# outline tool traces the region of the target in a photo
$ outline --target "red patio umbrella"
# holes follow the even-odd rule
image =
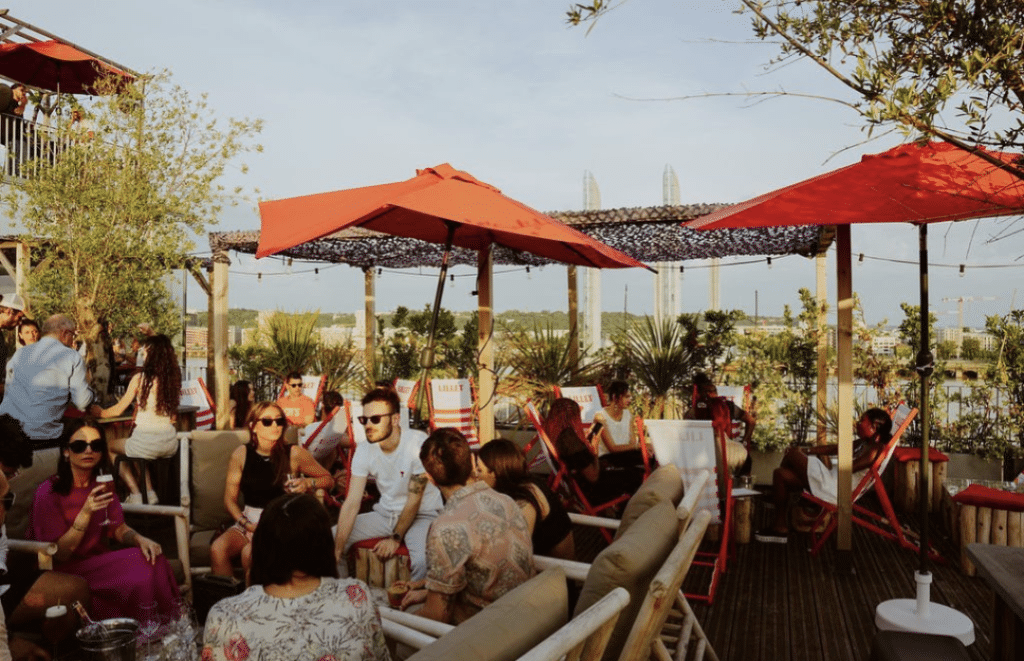
[[[493,244],[571,264],[595,268],[647,267],[640,262],[548,216],[502,194],[498,189],[446,164],[417,171],[416,177],[398,182],[260,203],[261,229],[257,258],[264,257],[342,230],[356,227],[445,245],[427,346],[422,363],[426,371],[432,364],[434,335],[451,245],[481,251]],[[419,393],[425,392],[426,384],[420,384]]]
[[[814,224],[849,225],[854,223],[907,222],[918,224],[920,237],[921,351],[917,358],[917,369],[921,378],[921,418],[922,431],[921,474],[926,482],[930,479],[928,451],[930,446],[929,377],[933,369],[928,330],[927,223],[1024,214],[1024,182],[979,156],[943,142],[902,145],[881,154],[863,156],[860,162],[792,185],[715,212],[685,225],[698,229],[712,229]],[[928,528],[927,499],[921,498],[920,585],[928,574]],[[847,233],[843,253],[837,256],[840,270],[849,271],[849,242]],[[1009,164],[1020,164],[1021,155],[988,151],[997,159]],[[840,354],[839,359],[849,364],[850,356]],[[921,589],[917,606],[921,607]]]
[[[107,76],[114,76],[124,81],[134,80],[134,75],[112,66],[67,44],[57,41],[0,44],[0,75],[33,87],[61,93],[80,94],[96,94],[95,86],[97,81]]]

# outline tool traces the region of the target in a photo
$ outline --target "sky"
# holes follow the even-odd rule
[[[777,46],[754,41],[747,17],[733,12],[730,0],[630,0],[588,29],[565,24],[566,0],[522,0],[518,2],[348,0],[336,3],[247,0],[179,0],[171,5],[130,0],[10,2],[10,14],[140,72],[170,70],[174,82],[194,93],[206,93],[217,116],[263,118],[262,154],[245,156],[248,174],[237,164],[225,181],[259,191],[256,198],[275,199],[407,179],[419,168],[448,162],[542,212],[582,209],[584,172],[594,174],[604,208],[661,205],[663,170],[670,165],[678,175],[682,204],[739,202],[885,150],[901,142],[896,134],[867,141],[856,114],[839,104],[790,96],[758,103],[737,96],[676,100],[672,97],[724,92],[775,91],[845,97],[840,85],[808,62],[768,70]],[[986,316],[1024,305],[1024,291],[1015,291],[1024,271],[1024,240],[1018,235],[992,242],[991,237],[1012,232],[1012,219],[937,225],[930,231],[931,301],[941,325],[956,324],[957,298],[964,298],[965,324],[979,327]],[[295,311],[353,312],[363,307],[363,272],[345,265],[292,263],[232,254],[230,306]],[[917,229],[909,225],[852,228],[853,251],[866,257],[854,270],[854,284],[869,324],[901,321],[900,301],[917,302]],[[773,316],[798,305],[798,288],[814,288],[814,261],[793,256],[738,266],[726,258],[720,272],[720,307]],[[495,266],[495,310],[558,310],[567,308],[565,268],[530,269]],[[433,301],[436,270],[386,271],[378,280],[377,309],[421,308]],[[634,269],[602,272],[603,310],[652,314],[652,274]],[[706,262],[687,262],[681,294],[683,312],[705,311],[709,298]],[[476,308],[472,270],[455,268],[456,282],[446,285],[443,305],[456,311]],[[226,210],[215,231],[259,228],[259,217],[252,203]],[[204,308],[202,291],[193,283],[188,292],[189,307]],[[829,258],[830,301],[834,301],[834,248]],[[208,255],[208,242],[201,236],[195,251]]]

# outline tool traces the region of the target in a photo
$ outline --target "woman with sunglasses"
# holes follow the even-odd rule
[[[125,523],[121,505],[112,491],[97,481],[98,471],[111,472],[102,429],[90,418],[75,420],[67,425],[62,440],[56,475],[44,481],[37,489],[27,538],[57,543],[54,567],[58,571],[79,576],[87,580],[91,594],[90,614],[97,620],[115,617],[140,617],[142,605],[155,602],[161,615],[169,617],[176,614],[180,595],[170,567],[158,543],[137,533]],[[111,551],[106,544],[111,538],[127,548]]]
[[[118,454],[147,459],[173,456],[178,448],[177,431],[174,424],[179,407],[181,391],[181,373],[173,347],[168,336],[160,334],[146,339],[146,353],[141,372],[132,377],[123,396],[117,403],[101,412],[103,418],[120,416],[134,401],[136,405],[134,427],[129,438],[111,440],[109,451],[113,462]],[[125,502],[132,504],[142,503],[140,487],[128,466],[121,465],[120,475],[130,492]],[[153,490],[150,476],[146,470],[145,479],[149,504],[157,504],[157,495]]]
[[[211,546],[211,573],[224,576],[233,576],[232,559],[240,555],[247,576],[251,563],[251,540],[262,511],[271,500],[287,492],[294,493],[312,492],[318,489],[330,489],[334,483],[332,476],[302,446],[285,444],[284,435],[288,423],[283,411],[275,402],[261,402],[254,405],[250,413],[247,425],[250,432],[250,443],[236,449],[229,460],[224,499],[225,507],[235,521],[234,525],[214,540]],[[244,504],[244,509],[238,505],[240,493]]]

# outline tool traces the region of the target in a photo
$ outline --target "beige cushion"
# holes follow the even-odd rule
[[[566,578],[561,568],[552,568],[545,571],[506,594],[433,643],[413,655],[408,661],[468,659],[475,661],[513,661],[551,635],[567,622],[568,604]]]
[[[249,430],[226,430],[224,431],[195,431],[191,433],[191,447],[192,525],[195,530],[217,529],[222,523],[231,519],[223,504],[228,464],[232,452],[239,446],[249,442]]]
[[[590,568],[573,616],[581,613],[617,587],[624,587],[630,593],[630,601],[619,617],[603,657],[604,661],[615,661],[619,657],[651,582],[678,540],[678,530],[675,509],[669,501],[661,501],[652,506],[620,537],[597,556]]]
[[[671,502],[673,506],[677,506],[681,501],[684,493],[684,487],[680,472],[674,464],[667,464],[655,470],[644,482],[638,490],[629,500],[621,518],[620,526],[616,534],[616,538],[621,537],[632,524],[645,512],[652,506],[658,502],[664,501]]]

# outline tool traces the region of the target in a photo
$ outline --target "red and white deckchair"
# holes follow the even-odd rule
[[[419,384],[419,380],[395,379],[394,383],[394,387],[399,397],[401,409],[401,426],[405,428],[409,427],[411,411],[416,405],[416,398]]]
[[[476,391],[472,379],[428,379],[429,426],[431,431],[446,427],[455,428],[462,432],[473,449],[479,448],[480,444],[476,420],[477,416]]]
[[[882,481],[882,477],[903,434],[913,421],[919,411],[901,404],[892,416],[894,423],[900,421],[891,439],[854,488],[852,494],[852,522],[889,540],[897,542],[903,548],[917,552],[920,548],[916,537],[906,531],[900,522]],[[821,511],[811,527],[812,543],[811,553],[817,554],[837,527],[837,504],[815,496],[805,490],[801,495],[805,499],[821,507]],[[876,494],[882,510],[881,515],[858,504],[859,500],[873,489]],[[934,561],[943,562],[941,556],[933,549],[929,549],[929,555]]]
[[[734,504],[732,493],[732,475],[723,462],[726,452],[724,435],[718,435],[719,448],[716,452],[716,436],[712,421],[694,420],[645,420],[646,438],[640,441],[649,441],[654,448],[655,456],[661,465],[669,463],[676,465],[679,469],[687,490],[697,476],[706,471],[721,477],[706,481],[694,511],[703,509],[709,511],[714,523],[722,523],[718,549],[713,552],[697,552],[698,559],[692,564],[711,568],[711,577],[706,594],[686,594],[688,598],[712,603],[722,574],[726,571],[732,533],[732,523]]]
[[[202,378],[198,378],[182,382],[181,386],[180,401],[180,406],[197,406],[196,421],[196,430],[210,430],[214,428],[216,420],[216,408]]]
[[[581,416],[585,430],[589,431],[590,426],[593,422],[595,414],[607,405],[607,400],[600,385],[586,386],[565,386],[561,387],[556,385],[553,390],[556,398],[568,398],[578,403],[581,410]]]

